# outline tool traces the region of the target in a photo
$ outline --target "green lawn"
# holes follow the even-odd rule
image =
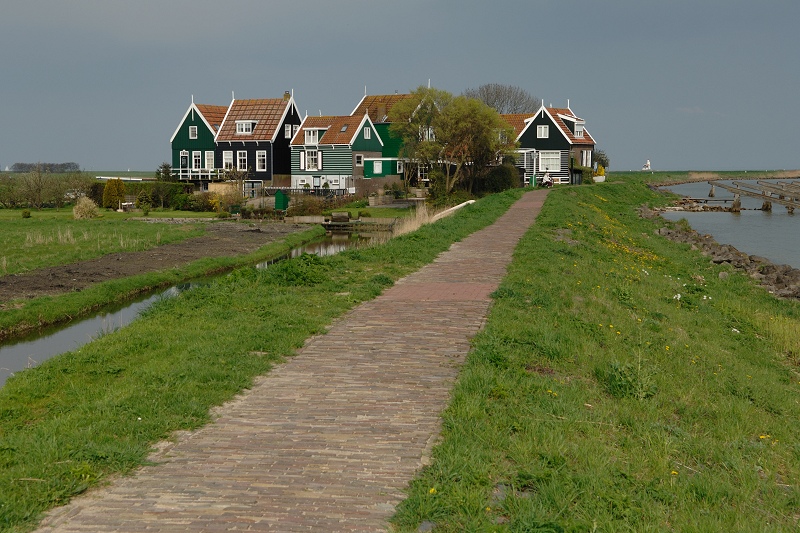
[[[644,187],[650,175],[625,174],[601,185],[553,189],[535,225],[521,241],[506,279],[494,295],[495,302],[486,326],[476,339],[444,416],[443,435],[430,464],[411,485],[409,496],[393,519],[398,531],[417,531],[420,525],[442,532],[481,531],[516,532],[617,531],[797,531],[800,518],[800,372],[800,307],[797,302],[778,301],[743,275],[653,233],[657,223],[638,218],[636,206],[669,201]]]

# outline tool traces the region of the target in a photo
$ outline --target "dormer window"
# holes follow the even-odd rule
[[[247,120],[243,120],[241,121],[236,121],[236,131],[237,135],[251,135],[253,132],[257,121]]]
[[[305,144],[318,144],[319,134],[319,130],[315,129],[306,129],[304,133],[305,133]]]
[[[584,128],[583,124],[576,124],[575,127],[575,132],[574,134],[576,138],[583,138],[584,134]]]

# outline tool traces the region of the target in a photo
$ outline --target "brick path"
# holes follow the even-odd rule
[[[544,201],[546,191],[530,191],[494,224],[455,244],[432,263],[400,281],[377,298],[355,308],[334,323],[326,334],[310,339],[297,355],[258,379],[253,389],[218,409],[215,422],[195,432],[182,435],[175,444],[158,456],[159,465],[143,467],[134,476],[118,479],[113,484],[75,499],[71,504],[52,511],[39,531],[79,532],[257,531],[384,531],[410,480],[425,463],[440,429],[440,412],[447,406],[450,390],[469,347],[470,338],[481,328],[490,305],[490,295],[504,275],[517,241],[533,222]]]

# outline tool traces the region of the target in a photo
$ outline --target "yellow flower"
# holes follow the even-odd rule
[[[668,345],[664,348],[668,351],[670,349]]]
[[[433,487],[429,489],[429,494],[434,494],[438,491]]]
[[[678,475],[678,472],[674,470],[672,472],[671,470],[671,475],[676,476]]]

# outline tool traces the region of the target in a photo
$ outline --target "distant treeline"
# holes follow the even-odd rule
[[[68,162],[64,163],[14,163],[10,168],[10,172],[34,172],[36,171],[54,173],[61,173],[76,172],[80,171],[80,166],[74,162]]]

